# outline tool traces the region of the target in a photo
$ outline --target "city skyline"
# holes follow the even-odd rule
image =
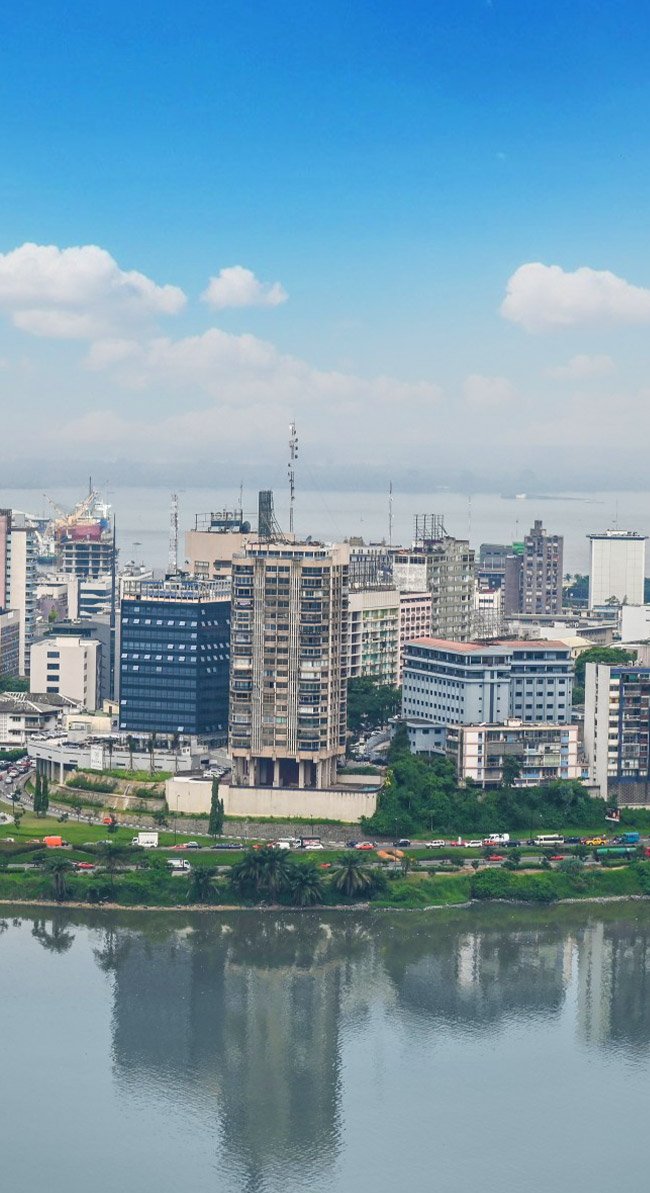
[[[119,480],[135,469],[146,482],[218,472],[227,483],[283,454],[288,420],[298,419],[304,458],[318,484],[335,487],[353,465],[357,484],[377,488],[389,473],[404,486],[469,478],[498,488],[528,475],[539,489],[645,484],[646,408],[644,329],[650,319],[650,262],[640,230],[650,174],[640,150],[648,86],[644,63],[650,23],[638,1],[597,11],[585,3],[522,9],[510,0],[396,10],[385,2],[354,13],[338,3],[308,12],[262,3],[251,20],[229,8],[206,9],[195,1],[181,15],[171,3],[130,10],[120,4],[88,23],[77,3],[57,23],[37,8],[16,14],[4,62],[7,140],[0,200],[0,383],[4,399],[0,465],[7,484],[26,484],[35,470],[47,484],[81,455]],[[626,418],[636,426],[635,442],[612,458]]]

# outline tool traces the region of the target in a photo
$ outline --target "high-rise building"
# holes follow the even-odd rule
[[[245,521],[241,511],[224,511],[196,515],[194,529],[186,532],[185,537],[186,562],[190,573],[199,579],[229,578],[233,555],[244,550],[248,542],[256,540],[258,536],[251,531],[250,523]]]
[[[619,804],[642,805],[650,803],[650,668],[638,666],[616,666],[588,663],[586,667],[584,737],[591,778],[598,787],[602,798],[616,800]]]
[[[438,542],[430,542],[426,547],[428,584],[432,603],[431,636],[462,642],[471,641],[473,630],[475,574],[475,556],[467,541],[446,536]]]
[[[20,668],[20,621],[18,611],[14,610],[8,610],[0,613],[0,677],[18,677]]]
[[[230,589],[226,582],[200,581],[178,576],[161,582],[132,580],[125,583],[120,616],[120,729],[125,731],[196,736],[225,742],[227,732],[230,623]]]
[[[36,571],[37,541],[35,529],[17,520],[11,510],[4,509],[0,511],[0,612],[12,609],[17,611],[20,623],[19,674],[23,676],[29,675],[29,653],[34,634],[36,615]]]
[[[349,597],[349,645],[348,678],[369,677],[384,685],[397,685],[399,680],[400,595],[395,588],[350,589]]]
[[[601,606],[613,600],[621,604],[639,605],[644,603],[645,549],[646,537],[633,531],[608,530],[601,533],[590,534],[591,550],[589,594],[589,609]]]
[[[522,567],[520,612],[531,615],[556,614],[561,612],[562,605],[563,553],[563,537],[559,535],[549,535],[543,527],[541,520],[536,520],[530,532],[525,536]]]
[[[233,558],[229,749],[233,762],[234,785],[327,788],[335,782],[338,759],[344,757],[346,734],[346,680],[348,645],[348,580],[349,546],[258,540]]]
[[[400,592],[400,648],[399,671],[399,683],[402,684],[404,652],[407,643],[415,639],[429,635],[431,622],[431,596],[430,592]]]

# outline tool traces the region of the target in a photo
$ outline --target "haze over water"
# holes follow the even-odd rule
[[[511,542],[523,538],[538,517],[550,533],[564,534],[564,572],[588,572],[589,557],[588,533],[614,526],[650,534],[650,493],[633,491],[580,493],[521,500],[492,493],[454,493],[444,490],[420,493],[394,491],[392,542],[407,545],[412,541],[415,513],[443,513],[449,534],[469,538],[476,550],[482,542]],[[388,492],[301,489],[298,475],[295,521],[297,533],[336,542],[351,535],[361,535],[366,541],[389,539]],[[111,504],[116,518],[121,563],[132,559],[160,569],[167,566],[169,545],[170,491],[155,487],[112,487],[97,479],[97,485]],[[179,491],[179,563],[184,559],[184,531],[193,528],[195,515],[225,508],[232,509],[239,503],[239,491],[235,488],[189,488]],[[41,516],[49,516],[52,510],[40,489],[0,489],[0,504]],[[79,488],[48,489],[49,496],[70,510],[84,493],[83,484]],[[281,526],[289,527],[285,478],[281,477],[275,487],[276,510]],[[257,491],[244,491],[244,514],[256,525]],[[260,488],[273,484],[260,475]]]
[[[0,1152],[6,1187],[30,1193],[46,1184],[51,1193],[182,1188],[198,1193],[381,1192],[409,1186],[495,1193],[505,1187],[524,1187],[530,1193],[641,1188],[647,1171],[647,1078],[650,1055],[650,908],[644,903],[594,909],[568,907],[542,912],[505,908],[432,914],[118,913],[6,908],[0,926],[0,995],[4,1012]],[[612,1107],[618,1107],[615,1135],[610,1134]]]

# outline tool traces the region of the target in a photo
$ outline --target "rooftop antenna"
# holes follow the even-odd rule
[[[169,552],[168,571],[171,575],[175,575],[178,570],[178,495],[172,492],[171,499],[170,523]]]
[[[468,494],[468,541],[472,542],[471,541],[472,521],[472,499],[471,494]]]
[[[389,483],[389,493],[388,516],[389,540],[389,546],[392,547],[393,514],[393,491],[392,480]]]
[[[288,471],[290,504],[289,509],[289,531],[293,535],[294,527],[295,476],[295,462],[298,457],[298,440],[295,421],[292,421],[289,426],[290,435],[289,438],[289,456]]]

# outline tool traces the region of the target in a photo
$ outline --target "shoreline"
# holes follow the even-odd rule
[[[529,900],[503,899],[477,899],[455,903],[433,904],[422,907],[389,906],[364,902],[346,905],[319,905],[301,908],[277,904],[263,904],[251,906],[215,904],[179,904],[168,906],[163,905],[104,903],[95,904],[78,901],[0,899],[0,907],[20,907],[102,911],[164,912],[219,912],[274,912],[306,913],[341,912],[393,912],[416,913],[500,906],[550,910],[556,907],[576,905],[603,905],[607,904],[650,901],[650,895],[642,894],[591,896],[559,899],[546,903]]]

